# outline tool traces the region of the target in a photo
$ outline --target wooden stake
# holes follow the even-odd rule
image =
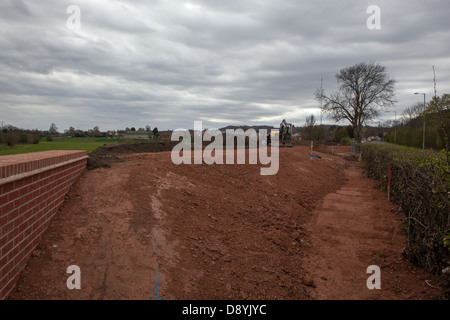
[[[389,166],[388,179],[388,201],[390,201],[390,195],[391,179],[391,166]]]

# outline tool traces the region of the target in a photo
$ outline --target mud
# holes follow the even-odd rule
[[[280,149],[280,169],[275,176],[260,176],[260,165],[176,165],[171,162],[170,152],[154,152],[159,149],[170,148],[167,144],[105,147],[93,153],[93,158],[109,161],[109,167],[85,171],[71,189],[66,199],[30,260],[10,298],[19,299],[260,299],[270,300],[333,299],[433,299],[436,291],[423,280],[433,280],[431,276],[414,267],[402,257],[401,250],[405,238],[402,232],[403,220],[392,208],[374,182],[364,178],[359,167],[337,155],[323,153],[321,159],[309,157],[310,148],[300,146]],[[380,265],[382,272],[382,290],[370,291],[366,285],[366,267],[373,264]],[[66,271],[71,264],[81,268],[81,290],[67,290],[66,281],[69,276]],[[350,199],[341,199],[339,195],[349,195],[349,190],[357,192]],[[330,205],[336,205],[336,213],[326,213]],[[142,148],[144,153],[137,153],[136,148]],[[354,186],[357,190],[345,189]]]

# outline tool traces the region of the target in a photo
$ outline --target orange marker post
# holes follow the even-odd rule
[[[389,166],[388,177],[388,201],[390,201],[390,195],[391,179],[391,166]]]

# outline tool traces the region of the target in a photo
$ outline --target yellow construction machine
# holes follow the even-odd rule
[[[284,118],[280,125],[279,134],[279,146],[282,147],[293,147],[292,138],[293,127],[292,123],[287,123],[285,119]]]
[[[282,119],[284,120],[280,123],[279,134],[279,146],[282,147],[293,147],[292,139],[292,135],[293,127],[292,123],[287,123],[285,119]],[[267,135],[267,145],[271,145],[271,141],[272,137],[274,137],[276,132],[273,131]]]

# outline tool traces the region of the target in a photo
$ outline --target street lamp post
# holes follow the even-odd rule
[[[396,144],[396,111],[394,110],[395,117],[394,120],[395,118],[394,123],[394,144]],[[390,110],[386,110],[388,111],[384,111],[387,112],[391,112]]]
[[[424,117],[423,128],[423,149],[425,149],[425,115],[422,117]],[[423,112],[425,112],[426,106],[426,95],[425,93],[421,93],[417,92],[413,94],[423,94],[424,98],[424,107]]]

